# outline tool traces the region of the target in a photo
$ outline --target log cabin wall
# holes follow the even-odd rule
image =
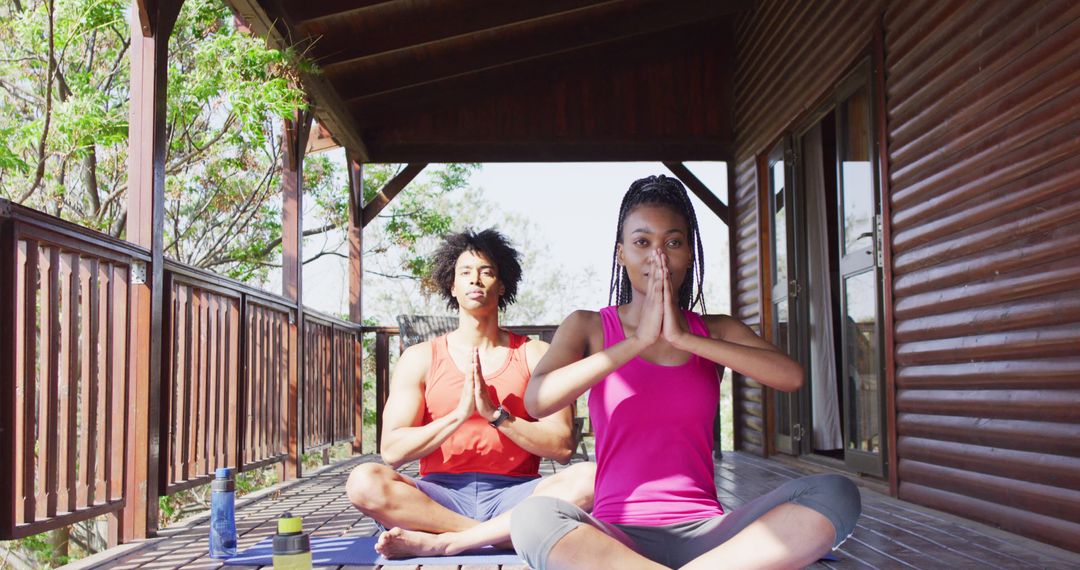
[[[1074,550],[1080,545],[1080,398],[1080,102],[1080,4],[1065,1],[985,3],[927,1],[921,2],[862,3],[762,2],[738,21],[736,35],[735,130],[735,314],[750,325],[768,323],[767,227],[761,227],[758,159],[792,128],[861,56],[877,27],[884,27],[887,163],[891,260],[893,344],[897,437],[895,470],[898,496]],[[736,377],[736,443],[741,449],[767,454],[768,406],[759,384]]]
[[[992,11],[976,1],[890,3],[884,17],[889,168],[891,189],[899,497],[985,522],[1061,546],[1080,550],[1080,336],[1080,3],[1064,1],[994,3]]]
[[[867,50],[881,15],[882,3],[875,1],[818,2],[763,1],[743,13],[736,25],[736,66],[734,92],[735,155],[734,220],[735,281],[733,285],[733,314],[757,330],[771,320],[767,298],[769,273],[761,269],[769,267],[767,240],[758,230],[760,220],[768,220],[760,212],[757,157],[771,149],[783,132],[830,91],[841,77]],[[761,385],[751,379],[734,375],[735,440],[738,448],[763,455],[768,453],[767,425],[769,402]]]

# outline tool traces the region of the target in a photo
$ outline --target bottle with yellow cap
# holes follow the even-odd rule
[[[277,533],[273,538],[272,558],[274,570],[312,570],[312,563],[309,535],[302,532],[302,523],[300,517],[293,517],[287,511],[278,521]]]

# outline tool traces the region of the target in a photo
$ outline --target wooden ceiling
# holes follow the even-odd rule
[[[316,117],[342,145],[366,162],[561,161],[600,160],[725,160],[731,158],[734,18],[753,3],[745,0],[226,0],[253,31],[280,45],[295,45],[317,64],[319,72],[302,74],[302,82],[314,101]]]

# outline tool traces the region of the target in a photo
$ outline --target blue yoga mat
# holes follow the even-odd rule
[[[512,551],[486,547],[477,553],[442,557],[421,557],[391,560],[383,557],[373,549],[379,535],[363,537],[312,537],[311,542],[314,566],[359,565],[489,565],[520,565],[524,564],[520,557]],[[268,537],[241,553],[225,561],[224,565],[248,565],[255,566],[272,564],[272,537]],[[831,552],[823,556],[821,560],[834,561],[840,560]]]
[[[511,550],[499,550],[489,547],[482,549],[476,553],[453,556],[431,557],[423,557],[389,560],[378,554],[373,548],[379,536],[362,537],[311,537],[311,543],[314,566],[359,565],[464,565],[468,564],[483,565],[495,565],[499,564],[514,565],[524,564],[520,557]],[[272,565],[272,537],[269,537],[224,562],[227,565]]]

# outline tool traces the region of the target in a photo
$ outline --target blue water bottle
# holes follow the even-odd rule
[[[233,468],[217,468],[212,486],[209,549],[209,555],[214,558],[227,558],[237,555],[237,535],[235,523],[235,482],[233,478]]]

